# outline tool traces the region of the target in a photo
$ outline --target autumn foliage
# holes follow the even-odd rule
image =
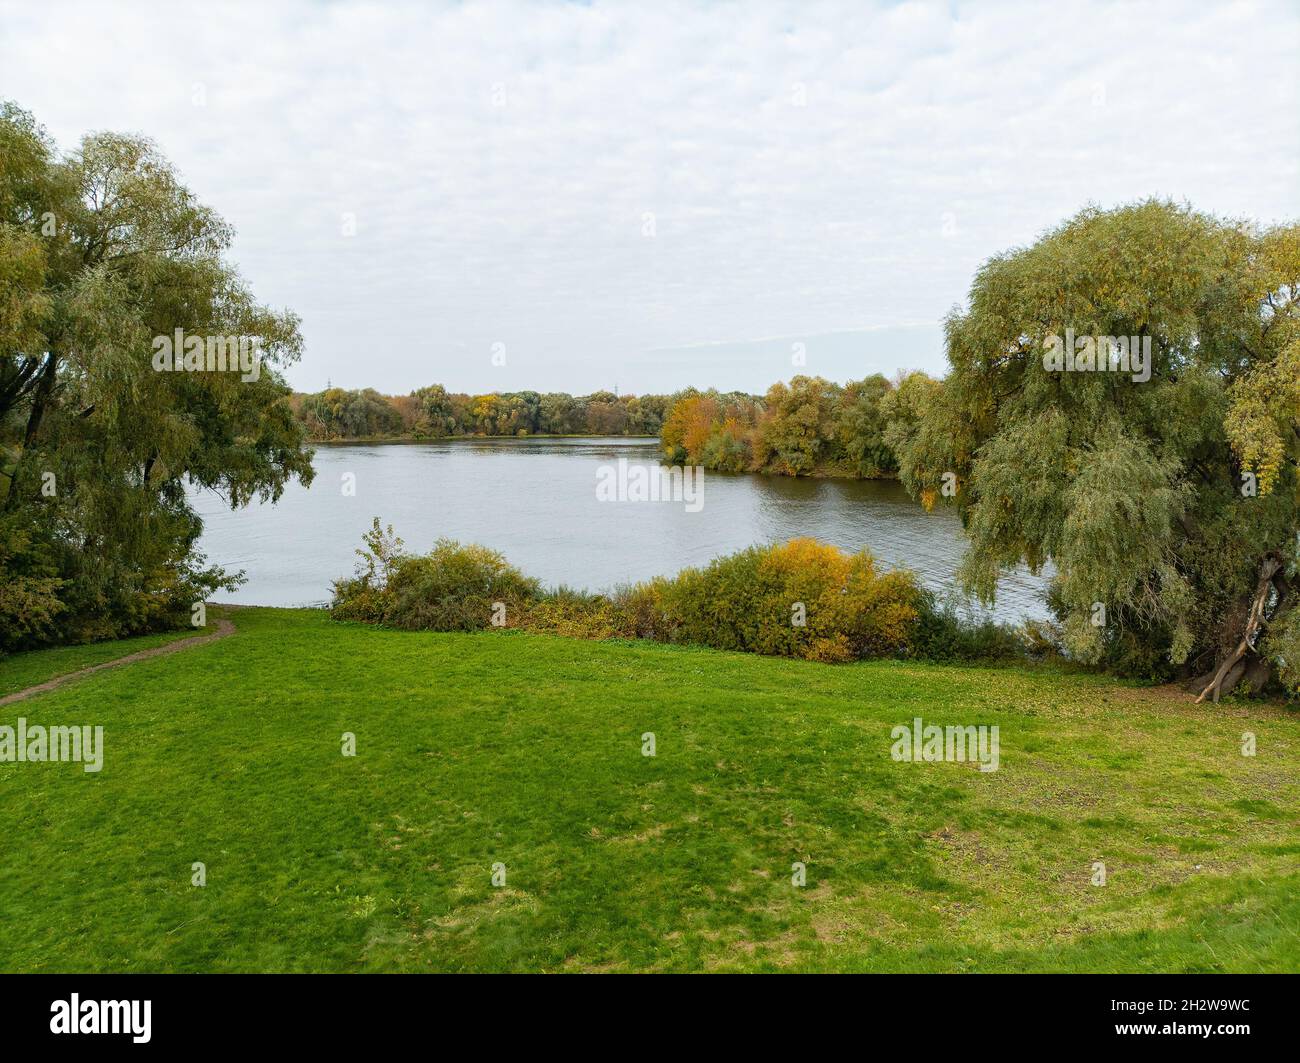
[[[503,627],[581,638],[641,638],[829,662],[911,653],[927,598],[910,572],[880,571],[867,551],[851,554],[804,537],[772,546],[756,546],[679,574],[597,594],[562,588],[545,591],[490,549],[441,540],[427,556],[406,555],[390,527],[385,534],[376,522],[366,541],[356,576],[336,582],[332,616],[412,630],[459,631]]]

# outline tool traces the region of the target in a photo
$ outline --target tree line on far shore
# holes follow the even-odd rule
[[[899,373],[892,381],[879,374],[843,385],[820,377],[801,376],[772,385],[764,396],[690,388],[668,395],[617,395],[606,390],[583,396],[527,391],[474,395],[450,392],[441,385],[426,386],[404,396],[388,396],[371,389],[328,388],[318,393],[294,393],[289,404],[311,440],[322,442],[383,439],[437,439],[469,436],[518,437],[537,435],[659,436],[666,462],[701,466],[716,471],[873,478],[895,477],[899,467],[891,439],[901,441],[940,383],[922,373]]]
[[[813,475],[872,479],[896,477],[900,467],[895,448],[903,443],[926,403],[931,400],[941,383],[921,372],[899,373],[892,381],[879,373],[842,385],[819,377],[801,376],[771,385],[765,396],[690,390],[674,396],[660,433],[664,460],[727,472],[756,472],[795,476]]]
[[[294,393],[289,402],[311,440],[321,442],[382,439],[434,439],[467,436],[516,437],[534,435],[574,435],[657,436],[673,396],[664,395],[619,395],[606,390],[583,396],[527,391],[473,395],[453,392],[436,383],[402,396],[386,396],[371,388],[352,390],[332,387],[316,393]]]

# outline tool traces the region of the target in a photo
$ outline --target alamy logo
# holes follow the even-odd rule
[[[891,759],[903,762],[978,762],[980,772],[992,772],[999,769],[999,727],[982,725],[953,726],[925,725],[920,717],[912,720],[912,726],[900,725],[891,730]]]
[[[704,471],[702,466],[683,467],[679,466],[666,467],[658,465],[630,464],[626,458],[619,458],[616,466],[602,465],[597,470],[596,499],[602,502],[682,502],[686,512],[699,512],[703,506],[703,489]]]
[[[96,773],[101,770],[103,761],[103,726],[75,726],[28,726],[25,718],[19,717],[16,727],[0,724],[0,762],[38,763],[49,762],[81,762],[86,773]]]
[[[247,382],[259,380],[261,361],[260,338],[250,336],[208,336],[186,335],[183,329],[177,328],[171,336],[158,335],[151,341],[154,352],[152,363],[154,370],[160,372],[239,372],[243,381]]]
[[[1043,368],[1049,372],[1114,372],[1131,373],[1133,382],[1147,382],[1152,374],[1151,336],[1110,336],[1086,335],[1076,337],[1073,328],[1067,328],[1064,337],[1054,334],[1044,338]]]
[[[101,1000],[83,1000],[74,992],[69,1000],[56,1000],[51,1005],[50,1031],[55,1034],[131,1034],[134,1043],[148,1043],[151,1038],[151,1001]]]

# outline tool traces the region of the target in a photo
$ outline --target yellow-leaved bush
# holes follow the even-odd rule
[[[729,649],[837,662],[908,651],[922,605],[922,593],[914,577],[905,571],[877,571],[873,558],[864,551],[850,555],[832,546],[801,537],[782,545],[753,548],[716,560],[703,568],[686,570],[663,588],[663,612],[672,640]]]

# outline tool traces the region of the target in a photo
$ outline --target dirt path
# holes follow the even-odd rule
[[[0,706],[23,700],[55,689],[100,671],[120,667],[143,660],[167,655],[210,643],[234,634],[236,629],[229,619],[217,619],[215,626],[216,630],[209,634],[181,639],[161,646],[144,650],[110,661],[87,667],[49,680],[43,683],[0,697]]]

